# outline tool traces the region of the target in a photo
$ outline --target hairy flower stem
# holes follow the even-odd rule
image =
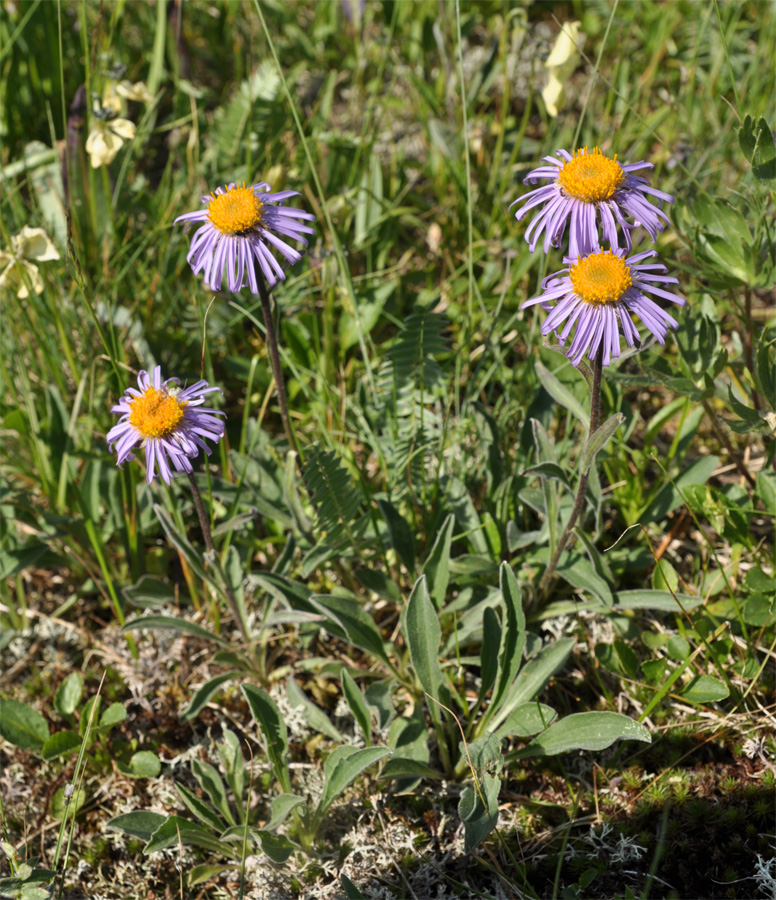
[[[213,558],[216,566],[222,578],[226,595],[234,617],[246,644],[250,646],[250,639],[242,615],[231,587],[228,581],[213,541],[208,517],[193,472],[187,472],[195,507],[198,515],[207,549]]]
[[[261,276],[257,271],[257,281],[266,331],[266,339],[275,381],[280,409],[285,432],[291,448],[296,451],[297,457],[301,463],[302,458],[295,434],[292,427],[288,410],[288,403],[278,346],[277,334],[274,325],[269,295],[266,284]]]
[[[583,508],[588,477],[588,471],[584,471],[580,475],[577,492],[572,512],[556,546],[554,552],[538,586],[538,592],[541,597],[545,594],[555,573],[557,563],[567,544],[572,531]],[[595,432],[599,425],[601,401],[601,383],[603,363],[603,348],[600,348],[596,357],[593,370],[593,382],[591,392],[591,408],[588,441]]]

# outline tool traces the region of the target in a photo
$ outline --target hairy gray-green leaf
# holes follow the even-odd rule
[[[627,739],[651,743],[651,735],[643,725],[627,716],[608,711],[571,714],[553,724],[524,748],[514,755],[518,758],[537,756],[549,756],[579,750],[599,751],[608,747],[617,740]]]

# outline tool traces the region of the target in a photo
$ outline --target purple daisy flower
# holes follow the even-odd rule
[[[292,266],[302,258],[302,254],[277,235],[283,235],[308,246],[304,234],[314,234],[314,229],[296,220],[314,221],[315,216],[302,210],[284,206],[283,201],[300,193],[293,191],[269,193],[269,184],[261,183],[248,187],[232,183],[201,199],[206,208],[179,216],[173,224],[200,222],[205,223],[194,233],[187,258],[195,275],[204,269],[204,284],[212,290],[221,290],[225,275],[229,291],[236,293],[247,283],[253,295],[258,295],[256,262],[270,287],[285,279],[285,271],[270,250],[275,247]]]
[[[174,471],[191,473],[193,469],[191,460],[197,457],[201,448],[210,456],[211,450],[202,438],[207,438],[217,442],[223,437],[225,429],[224,412],[202,407],[206,394],[222,390],[203,380],[184,388],[179,387],[180,379],[174,377],[161,382],[160,367],[156,366],[151,376],[145,371],[139,371],[137,389],[130,387],[110,412],[121,414],[121,419],[108,433],[106,438],[111,450],[116,449],[118,466],[134,458],[134,449],[138,444],[145,449],[148,483],[152,481],[158,466],[158,473],[166,483],[170,484]]]
[[[575,261],[566,257],[567,268],[545,278],[542,283],[544,293],[523,303],[521,309],[539,303],[550,313],[541,328],[545,336],[555,331],[563,345],[576,323],[576,330],[566,356],[577,366],[586,353],[592,361],[602,347],[603,365],[609,365],[612,359],[620,356],[620,332],[624,336],[629,347],[639,346],[639,333],[630,315],[638,316],[652,335],[663,345],[669,326],[678,329],[678,322],[660,307],[648,294],[684,306],[685,298],[660,288],[659,284],[678,284],[678,279],[667,275],[667,268],[660,263],[641,264],[643,260],[657,255],[656,251],[650,250],[625,258],[625,249],[601,250]]]
[[[541,179],[551,179],[552,183],[539,187],[514,201],[509,208],[519,203],[526,204],[514,214],[519,222],[532,208],[543,207],[527,229],[525,236],[532,253],[543,231],[543,249],[546,254],[551,246],[559,246],[569,221],[569,256],[573,259],[594,251],[603,240],[616,250],[619,246],[618,225],[622,228],[626,250],[632,250],[630,231],[640,226],[646,229],[654,242],[669,220],[663,211],[649,202],[648,195],[656,197],[658,201],[675,202],[672,196],[649,186],[647,178],[630,174],[641,169],[652,169],[653,165],[645,161],[622,165],[614,158],[607,157],[596,147],[591,153],[586,147],[572,155],[563,149],[556,151],[561,160],[549,155],[543,159],[549,164],[533,169],[524,180],[524,184],[534,184]],[[599,220],[603,237],[599,239]],[[625,221],[630,216],[634,222]]]

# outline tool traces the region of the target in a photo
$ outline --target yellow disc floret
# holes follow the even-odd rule
[[[576,294],[587,303],[614,303],[620,300],[625,292],[632,284],[631,270],[624,259],[610,251],[602,251],[589,255],[570,267],[569,276]]]
[[[165,436],[174,431],[183,417],[186,401],[181,402],[172,394],[163,389],[159,390],[149,385],[140,396],[129,401],[130,410],[129,423],[134,427],[146,438],[157,438]]]
[[[568,196],[587,202],[599,202],[609,199],[624,180],[626,175],[615,157],[611,159],[604,155],[596,147],[591,154],[587,148],[575,152],[574,157],[564,165],[558,176],[557,182]]]
[[[254,193],[253,188],[242,186],[227,187],[225,193],[212,195],[208,208],[208,216],[212,224],[223,233],[232,234],[249,231],[260,223],[262,214],[262,200]]]

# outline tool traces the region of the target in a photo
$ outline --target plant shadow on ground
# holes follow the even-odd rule
[[[776,781],[773,766],[756,754],[750,760],[729,740],[699,738],[688,733],[664,737],[639,754],[627,769],[594,766],[580,755],[577,775],[555,763],[540,770],[511,773],[518,778],[502,790],[499,831],[476,856],[464,854],[455,834],[443,834],[446,825],[429,804],[419,813],[428,828],[428,843],[416,845],[419,852],[407,858],[407,869],[380,877],[359,878],[351,865],[344,869],[364,897],[500,897],[523,896],[575,898],[649,897],[654,898],[750,898],[761,893],[756,873],[758,858],[772,855]],[[407,810],[424,804],[420,797],[406,799],[396,796],[386,799],[381,819],[384,829],[389,818],[400,821]],[[572,797],[567,786],[575,783],[576,796]],[[458,822],[452,815],[449,823],[455,831]]]

